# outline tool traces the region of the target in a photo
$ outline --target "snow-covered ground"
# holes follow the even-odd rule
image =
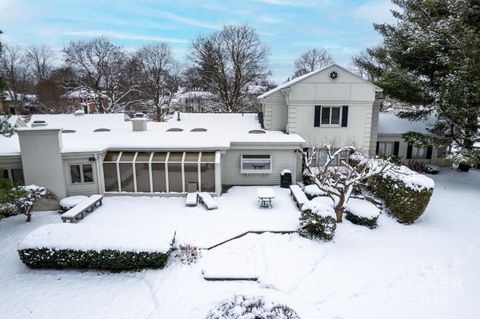
[[[53,212],[35,213],[31,224],[24,223],[24,216],[11,217],[0,221],[0,313],[2,318],[203,318],[214,305],[236,293],[263,295],[293,307],[302,318],[480,318],[480,309],[475,303],[480,292],[480,219],[480,171],[472,171],[465,174],[450,170],[443,170],[435,178],[435,189],[433,198],[424,215],[413,225],[400,225],[387,216],[381,215],[378,220],[378,228],[374,230],[354,225],[347,221],[337,227],[335,239],[330,243],[318,243],[293,235],[251,234],[206,252],[196,265],[182,265],[174,260],[164,270],[149,270],[136,273],[117,273],[40,270],[30,270],[21,263],[16,252],[17,242],[35,228],[45,224],[60,222],[59,214]],[[255,188],[235,188],[218,199],[218,211],[207,211],[200,207],[186,209],[183,198],[155,199],[123,197],[107,198],[104,205],[80,223],[86,224],[123,226],[131,229],[164,231],[173,227],[177,230],[177,240],[203,247],[250,229],[268,229],[287,230],[296,227],[299,214],[285,190],[276,188],[277,197],[273,203],[274,209],[258,209]],[[213,282],[204,280],[201,272],[222,272],[221,262],[228,266],[227,271],[252,273],[259,277],[259,282]]]

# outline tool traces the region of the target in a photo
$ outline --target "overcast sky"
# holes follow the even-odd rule
[[[272,79],[277,82],[282,82],[293,73],[293,60],[307,49],[315,47],[324,47],[332,53],[339,64],[348,67],[352,56],[365,48],[379,43],[382,39],[373,29],[373,23],[393,22],[389,9],[394,8],[389,0],[250,0],[237,1],[221,0],[204,1],[184,0],[171,1],[153,0],[117,0],[113,1],[101,0],[0,0],[0,28],[4,33],[1,39],[8,44],[28,45],[33,44],[46,44],[59,51],[69,40],[90,38],[101,35],[107,36],[114,42],[132,50],[145,43],[156,41],[165,41],[170,44],[177,59],[183,62],[191,41],[195,36],[219,30],[223,24],[233,24],[248,23],[256,28],[265,44],[270,48],[269,66],[272,71]]]

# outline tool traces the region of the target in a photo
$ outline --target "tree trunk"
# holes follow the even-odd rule
[[[30,212],[26,212],[26,216],[27,216],[26,222],[31,222],[32,217],[32,213]]]
[[[334,209],[335,210],[336,218],[337,223],[342,223],[343,219],[344,208],[343,205],[345,201],[345,198],[343,194],[341,196],[340,194],[339,200],[337,204]]]

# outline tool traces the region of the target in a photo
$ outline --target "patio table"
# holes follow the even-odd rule
[[[259,200],[260,204],[260,208],[264,208],[271,207],[272,209],[272,201],[275,197],[275,193],[273,188],[268,187],[264,187],[262,188],[258,188],[257,191],[257,196]]]

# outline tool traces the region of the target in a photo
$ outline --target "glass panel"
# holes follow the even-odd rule
[[[24,178],[23,171],[20,167],[20,169],[12,169],[12,177],[14,185],[21,186],[25,184],[24,182]]]
[[[334,107],[330,110],[332,110],[331,123],[329,124],[339,124],[340,122],[340,108],[338,107]]]
[[[92,182],[93,182],[93,174],[92,165],[90,164],[84,164],[83,167],[83,175],[84,181],[85,183]]]
[[[83,182],[81,180],[80,165],[70,165],[71,182],[74,183],[79,183]]]
[[[118,159],[119,153],[120,152],[107,152],[106,157],[105,155],[104,161],[116,161]]]
[[[330,108],[328,107],[322,107],[321,118],[321,124],[330,124]]]
[[[215,153],[213,152],[202,152],[201,162],[204,163],[211,162],[212,164],[215,160]]]
[[[201,191],[204,192],[215,192],[215,165],[210,163],[206,164],[207,163],[202,163],[201,166]]]
[[[132,164],[124,163],[126,164],[119,164],[121,181],[121,191],[124,192],[134,192],[134,186],[133,169]]]
[[[268,160],[264,160],[258,159],[260,160],[244,160],[242,164],[242,170],[270,170],[270,161]]]
[[[198,164],[189,163],[185,163],[187,164],[184,164],[184,169],[185,179],[186,191],[197,191],[198,189]]]
[[[103,164],[104,174],[105,188],[106,192],[118,192],[118,182],[117,175],[116,164],[112,163],[105,163]]]
[[[182,187],[182,183],[181,164],[179,163],[170,163],[169,161],[168,168],[169,190],[169,192],[181,192],[183,191]]]
[[[197,163],[198,161],[199,153],[193,152],[187,152],[185,156],[185,162],[192,162]]]
[[[152,171],[153,187],[153,191],[156,192],[166,192],[165,170],[165,164],[157,163],[152,163]]]
[[[153,162],[165,162],[166,157],[167,153],[158,153],[156,151],[152,159]]]
[[[134,158],[136,152],[123,152],[120,161],[125,162],[132,162]]]
[[[135,164],[136,174],[137,188],[137,192],[150,192],[150,182],[149,171],[149,167],[148,163],[137,163]]]
[[[171,152],[168,161],[171,162],[180,162],[182,161],[183,153],[181,152]]]
[[[148,162],[150,158],[151,154],[150,152],[138,152],[137,159],[136,157],[136,162]]]

